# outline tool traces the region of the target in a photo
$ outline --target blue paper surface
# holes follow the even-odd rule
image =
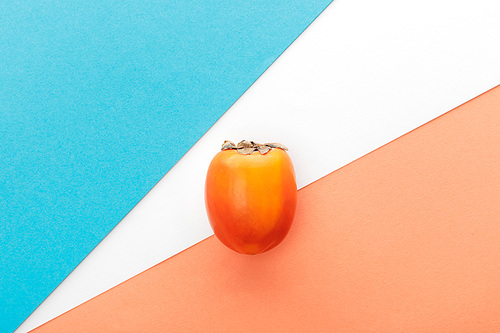
[[[44,1],[31,1],[3,1],[0,5],[0,332],[12,332],[52,291],[263,72],[332,0],[300,1],[296,0],[236,1]]]

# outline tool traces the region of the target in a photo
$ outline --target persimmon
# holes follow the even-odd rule
[[[224,142],[221,151],[215,155],[208,169],[205,187],[205,200],[207,213],[212,229],[219,240],[230,249],[243,254],[257,254],[265,252],[277,246],[287,235],[294,219],[297,200],[297,188],[294,167],[284,145],[274,143],[261,145],[252,141],[243,140],[237,145],[229,141]]]

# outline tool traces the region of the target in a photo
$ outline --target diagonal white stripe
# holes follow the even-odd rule
[[[203,197],[203,183],[208,164],[225,138],[235,141],[246,139],[264,142],[278,141],[288,146],[295,165],[300,188],[451,109],[500,83],[500,44],[497,39],[500,28],[500,3],[494,0],[465,1],[429,0],[416,2],[355,0],[336,0],[177,164],[29,318],[16,332],[25,332],[179,252],[210,235],[211,231],[205,215]]]

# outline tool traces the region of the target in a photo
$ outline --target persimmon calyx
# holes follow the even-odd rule
[[[289,148],[279,143],[270,143],[260,144],[253,141],[241,140],[236,146],[232,141],[226,140],[223,144],[221,150],[235,150],[239,153],[245,155],[251,154],[255,151],[259,151],[263,155],[270,151],[270,150],[274,148],[278,148],[286,151]]]

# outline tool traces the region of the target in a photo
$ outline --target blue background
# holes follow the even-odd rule
[[[263,72],[331,1],[283,1],[103,1],[5,1],[0,4],[0,332],[11,332],[27,317]]]

